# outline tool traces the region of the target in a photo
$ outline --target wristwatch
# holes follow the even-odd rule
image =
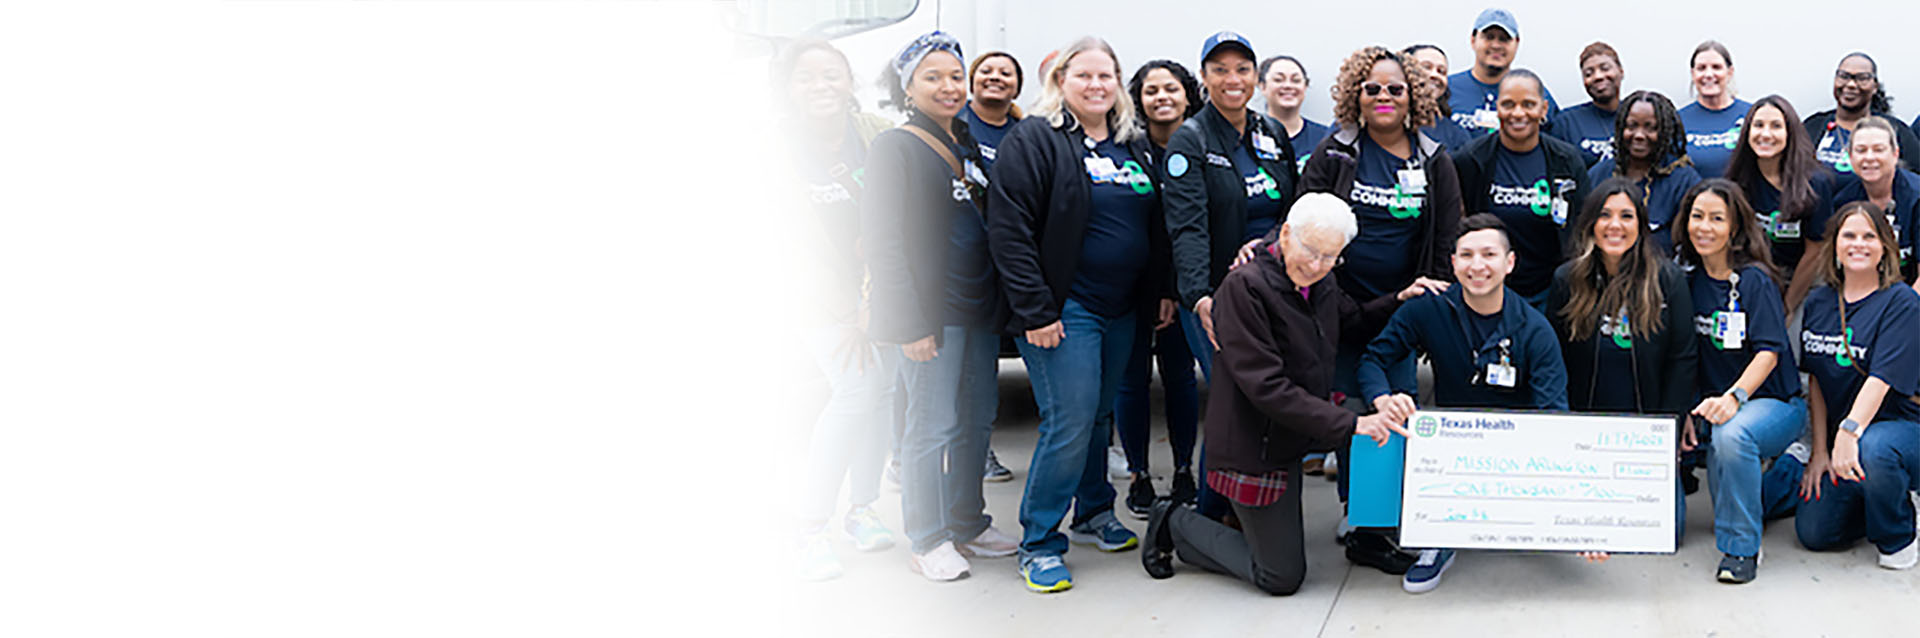
[[[1739,405],[1743,406],[1749,401],[1750,393],[1745,389],[1737,386],[1728,392],[1736,400]]]
[[[1862,426],[1857,422],[1849,418],[1843,420],[1838,426],[1840,431],[1852,434],[1857,437],[1861,435],[1860,430]]]

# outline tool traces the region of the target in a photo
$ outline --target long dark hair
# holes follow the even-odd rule
[[[1652,160],[1650,172],[1657,176],[1667,176],[1681,166],[1692,163],[1686,152],[1686,136],[1684,126],[1672,102],[1664,94],[1648,90],[1638,90],[1622,99],[1616,112],[1614,141],[1624,140],[1627,116],[1633,106],[1644,101],[1654,109],[1658,139]],[[1616,162],[1614,176],[1624,176],[1631,160],[1616,147]]]
[[[1779,200],[1781,219],[1788,221],[1798,220],[1808,215],[1819,203],[1811,181],[1827,169],[1815,157],[1815,143],[1800,123],[1800,117],[1786,98],[1774,93],[1755,101],[1745,116],[1743,131],[1726,169],[1726,177],[1738,183],[1746,193],[1757,192],[1766,181],[1759,168],[1759,160],[1745,132],[1751,129],[1758,110],[1764,107],[1772,107],[1780,111],[1785,122],[1787,142],[1781,153],[1779,167],[1782,184]]]
[[[1128,82],[1127,87],[1128,94],[1135,104],[1136,112],[1141,114],[1141,120],[1145,122],[1146,107],[1141,97],[1146,75],[1156,69],[1166,69],[1181,85],[1187,96],[1187,104],[1183,117],[1191,118],[1201,110],[1204,101],[1201,94],[1200,84],[1193,74],[1180,64],[1174,61],[1165,59],[1156,59],[1145,63],[1137,69]]]
[[[1838,265],[1838,233],[1846,220],[1855,216],[1865,217],[1872,226],[1882,249],[1881,261],[1877,266],[1878,277],[1877,290],[1886,288],[1901,281],[1902,277],[1898,246],[1894,236],[1894,230],[1879,207],[1865,200],[1845,204],[1830,218],[1825,230],[1827,239],[1821,251],[1821,259],[1816,263],[1820,269],[1819,277],[1824,283],[1838,291],[1844,290],[1844,273]]]
[[[1576,340],[1592,338],[1601,316],[1625,307],[1632,334],[1645,338],[1662,330],[1664,293],[1660,286],[1661,250],[1653,244],[1652,233],[1645,209],[1643,192],[1632,179],[1613,177],[1600,183],[1587,198],[1573,228],[1572,252],[1567,279],[1568,300],[1559,314]],[[1594,226],[1610,196],[1625,194],[1633,204],[1638,231],[1635,242],[1621,260],[1617,274],[1610,277],[1606,274],[1603,257],[1594,238]]]
[[[1695,185],[1685,194],[1672,225],[1672,234],[1678,260],[1691,266],[1703,267],[1703,259],[1692,244],[1689,229],[1690,213],[1699,195],[1710,193],[1726,203],[1730,225],[1726,259],[1729,267],[1736,271],[1748,266],[1760,268],[1778,286],[1785,284],[1771,262],[1770,244],[1761,228],[1744,192],[1736,182],[1722,178],[1709,178]]]

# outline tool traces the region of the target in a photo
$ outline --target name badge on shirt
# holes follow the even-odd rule
[[[968,160],[965,167],[965,172],[968,179],[974,183],[983,187],[988,185],[988,179],[986,175],[975,162]]]
[[[1232,168],[1231,160],[1224,156],[1212,153],[1206,153],[1206,159],[1209,164],[1223,167]]]
[[[1515,388],[1517,383],[1517,373],[1515,367],[1509,364],[1495,363],[1487,363],[1486,368],[1486,378],[1488,385],[1505,388]]]
[[[1486,109],[1476,110],[1473,116],[1473,122],[1475,126],[1487,129],[1498,129],[1500,125],[1496,111]]]
[[[1402,193],[1408,195],[1424,195],[1427,184],[1426,177],[1424,170],[1413,168],[1404,168],[1397,172],[1398,184]]]
[[[1252,135],[1253,147],[1261,159],[1273,159],[1277,158],[1277,146],[1275,142],[1271,137],[1257,132]]]
[[[1719,311],[1714,313],[1714,322],[1712,335],[1717,346],[1722,349],[1738,349],[1742,347],[1746,333],[1746,313],[1742,312]]]
[[[1774,228],[1774,235],[1776,238],[1789,239],[1801,238],[1801,221],[1783,221],[1776,224]]]

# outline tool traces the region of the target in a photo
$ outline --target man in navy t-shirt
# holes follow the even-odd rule
[[[1579,147],[1588,167],[1613,156],[1615,120],[1621,96],[1620,88],[1624,73],[1613,48],[1602,42],[1593,42],[1581,52],[1580,65],[1583,83],[1591,101],[1565,109],[1552,119],[1546,133]]]
[[[1486,9],[1476,19],[1470,42],[1475,54],[1475,62],[1473,68],[1449,76],[1451,118],[1475,136],[1484,135],[1499,129],[1496,105],[1500,81],[1512,64],[1521,41],[1517,21],[1510,12],[1502,9]],[[1559,110],[1550,92],[1543,86],[1542,91],[1548,103],[1548,120],[1552,120]]]

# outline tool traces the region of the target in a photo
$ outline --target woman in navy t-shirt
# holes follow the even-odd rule
[[[1696,98],[1695,102],[1680,110],[1679,115],[1684,122],[1687,135],[1688,152],[1702,177],[1723,177],[1733,149],[1737,144],[1745,115],[1751,104],[1736,98],[1733,61],[1725,45],[1710,40],[1698,45],[1690,59],[1691,86]]]
[[[1824,227],[1832,211],[1833,175],[1815,159],[1812,138],[1797,122],[1797,112],[1785,98],[1771,94],[1755,102],[1748,112],[1745,130],[1729,162],[1726,178],[1740,185],[1771,249],[1771,262],[1781,281],[1789,282],[1784,303],[1789,313],[1796,312],[1815,277],[1814,258],[1824,240]]]
[[[1762,462],[1779,455],[1802,433],[1807,414],[1795,363],[1791,355],[1781,292],[1768,257],[1766,237],[1738,184],[1718,178],[1701,182],[1688,193],[1674,228],[1679,260],[1687,269],[1693,309],[1691,329],[1697,338],[1699,398],[1684,429],[1682,448],[1691,450],[1707,439],[1712,449],[1707,462],[1714,514],[1716,547],[1724,554],[1715,572],[1720,582],[1745,583],[1756,578],[1765,504],[1781,499],[1784,495],[1763,493]],[[1711,426],[1710,437],[1702,437],[1696,427]]]
[[[1267,114],[1284,127],[1297,157],[1297,164],[1303,168],[1312,151],[1330,131],[1329,126],[1304,118],[1300,111],[1310,84],[1310,79],[1301,63],[1294,56],[1278,55],[1262,61],[1259,71],[1261,91],[1267,102]]]
[[[1912,253],[1916,225],[1920,225],[1920,176],[1898,165],[1900,149],[1897,135],[1890,122],[1880,116],[1871,116],[1858,122],[1850,142],[1849,155],[1853,168],[1853,179],[1844,180],[1834,194],[1832,201],[1835,208],[1856,201],[1869,201],[1885,216],[1892,230],[1892,241],[1897,248],[1896,260],[1903,280],[1913,282],[1915,274]]]
[[[1915,546],[1915,509],[1908,492],[1920,483],[1920,407],[1912,399],[1920,387],[1920,299],[1900,278],[1891,227],[1872,203],[1856,202],[1840,207],[1827,229],[1831,240],[1822,252],[1823,263],[1835,266],[1823,277],[1825,285],[1810,292],[1803,309],[1801,366],[1808,374],[1813,450],[1801,481],[1802,498],[1795,524],[1800,543],[1815,551],[1843,550],[1864,536],[1876,546],[1882,568],[1911,569],[1920,555]]]
[[[1616,147],[1613,155],[1596,163],[1589,171],[1589,182],[1598,183],[1612,177],[1622,177],[1633,181],[1645,194],[1644,206],[1653,240],[1663,254],[1673,254],[1673,239],[1667,228],[1676,215],[1683,195],[1702,179],[1686,155],[1685,134],[1673,105],[1665,96],[1655,92],[1641,90],[1622,99],[1614,135]]]

